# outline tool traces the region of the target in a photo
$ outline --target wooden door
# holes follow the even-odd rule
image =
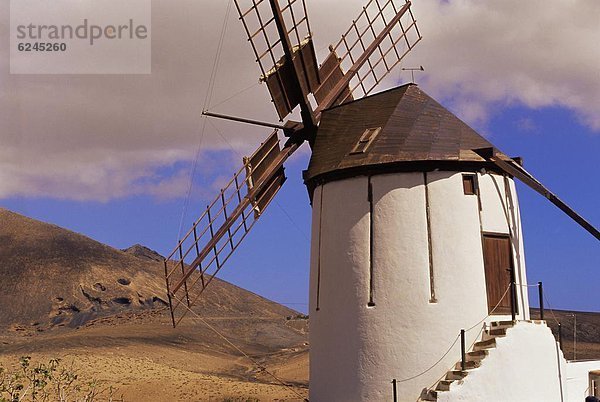
[[[591,391],[591,395],[596,397],[600,397],[600,375],[594,375],[590,373]]]
[[[508,236],[496,235],[483,235],[483,251],[487,292],[488,310],[489,313],[498,305],[493,314],[511,314],[510,304],[511,292],[509,288],[513,268],[510,238]]]

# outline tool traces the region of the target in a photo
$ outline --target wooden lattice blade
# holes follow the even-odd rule
[[[165,260],[165,274],[168,297],[174,325],[177,325],[202,294],[206,288],[241,243],[281,188],[285,181],[285,177],[283,164],[291,154],[297,150],[298,144],[288,144],[281,150],[276,130],[257,150],[250,158],[244,158],[244,165],[210,205],[178,244],[176,248]]]
[[[279,117],[282,121],[299,105],[302,109],[304,122],[307,126],[314,123],[310,104],[307,97],[319,84],[318,66],[311,35],[311,31],[307,13],[305,0],[235,0],[237,10],[261,71],[261,81],[265,81]]]
[[[340,59],[335,50],[332,50],[329,55],[320,67],[319,69],[320,85],[314,92],[315,99],[320,106],[323,103],[341,81],[345,75],[342,69]],[[349,100],[354,100],[351,92],[349,86],[346,86],[338,98]],[[338,104],[334,101],[330,106],[335,106]]]
[[[273,69],[267,72],[267,76],[262,78],[266,83],[279,116],[282,120],[290,114],[302,101],[303,97],[317,90],[320,85],[319,72],[313,43],[311,37],[300,43],[300,46],[294,48],[293,57],[293,65],[287,62],[285,57],[281,58]],[[300,87],[294,84],[296,71],[299,72],[299,79]]]
[[[318,118],[323,110],[370,94],[385,77],[397,67],[406,56],[422,38],[411,10],[411,2],[406,0],[401,8],[395,3],[402,3],[397,0],[370,0],[337,45],[333,47],[330,54],[325,63],[321,66],[320,73],[323,87],[319,89],[316,97],[319,103],[316,112]]]

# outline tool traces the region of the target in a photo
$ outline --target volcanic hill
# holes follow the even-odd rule
[[[247,400],[295,400],[306,393],[308,377],[308,321],[300,313],[215,278],[194,310],[197,315],[189,314],[175,330],[172,326],[165,301],[164,266],[160,254],[138,244],[124,251],[114,249],[82,235],[5,210],[0,210],[0,360],[0,366],[9,367],[26,355],[38,360],[57,358],[70,362],[81,374],[117,388],[127,401],[146,400],[162,401],[211,400],[221,401],[253,397]],[[240,352],[251,355],[254,362]]]

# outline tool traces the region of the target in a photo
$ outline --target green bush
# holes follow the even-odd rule
[[[20,357],[18,368],[7,370],[0,365],[0,402],[48,402],[52,401],[63,402],[99,402],[104,401],[111,402],[120,401],[124,399],[115,399],[114,394],[116,390],[111,387],[104,387],[95,379],[87,381],[80,378],[73,368],[61,367],[59,359],[52,359],[47,363],[33,364],[29,356]]]

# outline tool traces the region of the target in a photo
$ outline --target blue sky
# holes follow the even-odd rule
[[[488,137],[507,154],[524,157],[527,169],[596,226],[600,220],[600,186],[596,173],[600,151],[600,136],[579,123],[573,113],[560,108],[544,108],[536,110],[523,107],[510,107],[497,114],[487,125]],[[307,308],[310,220],[311,213],[306,190],[301,179],[301,173],[308,161],[306,152],[293,159],[287,168],[288,181],[277,199],[233,258],[222,271],[221,277],[247,289],[300,310]],[[597,271],[600,263],[600,247],[595,239],[545,199],[525,186],[519,185],[518,192],[522,210],[528,278],[530,283],[544,282],[548,298],[554,308],[600,311],[600,302],[597,291],[600,281]],[[118,248],[125,248],[136,243],[141,243],[164,254],[171,251],[176,242],[184,201],[183,197],[166,201],[147,196],[137,196],[106,202],[83,202],[48,199],[10,198],[0,201],[2,206],[25,215],[57,224]],[[201,212],[205,200],[192,197],[187,216],[188,222]],[[536,292],[532,293],[532,304],[537,305]]]
[[[192,1],[156,0],[152,1],[153,73],[148,76],[18,76],[9,74],[7,40],[0,44],[0,206],[78,232],[120,249],[139,242],[166,255],[175,246],[196,150],[201,150],[185,219],[184,232],[226,178],[238,168],[241,155],[248,155],[269,131],[217,121],[206,124],[199,115],[205,105],[212,110],[270,121],[277,121],[264,87],[255,84],[259,73],[236,16],[230,15],[213,97],[205,103],[216,46],[215,32],[221,30],[226,4],[220,0]],[[424,39],[404,62],[405,66],[425,65],[425,72],[416,76],[421,87],[510,155],[524,157],[526,168],[595,226],[600,226],[600,182],[596,176],[600,160],[600,75],[599,23],[600,1],[553,2],[506,0],[489,1],[465,0],[457,1],[417,0],[413,5]],[[221,277],[264,296],[304,311],[307,298],[310,224],[310,205],[300,176],[308,161],[307,150],[297,153],[287,166],[288,181],[277,199],[223,271]],[[596,272],[600,262],[598,242],[547,201],[524,186],[519,185],[529,282],[544,281],[551,304],[558,308],[600,311],[600,277]],[[328,44],[336,41],[365,1],[361,0],[307,0],[316,44],[321,61]],[[8,0],[0,0],[0,36],[8,35]],[[411,75],[400,71],[382,86],[381,90],[407,81]],[[329,8],[336,7],[340,18],[330,19]]]

